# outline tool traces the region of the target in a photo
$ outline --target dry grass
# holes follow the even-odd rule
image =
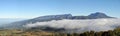
[[[61,35],[59,33],[51,32],[39,31],[27,31],[12,29],[14,30],[0,30],[0,36],[56,36]]]

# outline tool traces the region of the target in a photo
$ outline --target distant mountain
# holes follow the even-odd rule
[[[53,15],[43,16],[32,19],[20,21],[15,22],[11,23],[8,25],[6,26],[8,27],[18,28],[16,27],[20,28],[22,27],[20,26],[22,26],[29,23],[41,22],[54,20],[60,20],[65,19],[69,19],[73,16],[70,14],[64,14],[62,15]]]
[[[26,19],[22,19],[12,18],[0,18],[0,28],[7,25],[7,24],[18,21],[24,20]]]
[[[18,21],[25,20],[23,19],[19,19],[15,18],[17,19],[11,18],[0,18],[0,25],[5,24],[6,24]]]
[[[72,19],[93,19],[106,18],[114,18],[106,15],[106,14],[98,12],[94,13],[93,13],[87,16],[72,16]]]
[[[98,13],[93,13],[87,16],[92,19],[103,18],[111,18],[113,17],[107,16],[107,15],[103,13],[97,12]]]
[[[7,26],[12,27],[16,27],[14,28],[19,27],[20,27],[26,24],[31,23],[42,22],[47,21],[56,20],[69,19],[93,19],[106,18],[114,18],[106,15],[106,14],[98,12],[94,13],[93,13],[87,16],[72,16],[71,14],[67,14],[57,15],[53,15],[43,16],[32,19],[20,21],[11,23],[11,24]]]

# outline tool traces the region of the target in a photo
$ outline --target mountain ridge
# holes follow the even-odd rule
[[[16,27],[14,28],[19,27],[20,27],[29,23],[44,22],[45,21],[57,20],[68,19],[93,19],[106,18],[115,18],[113,17],[107,16],[106,14],[98,12],[94,13],[93,13],[87,16],[73,16],[70,14],[65,14],[57,15],[53,15],[43,16],[31,19],[27,20],[20,21],[16,22],[10,23],[11,24],[7,26],[11,27]]]

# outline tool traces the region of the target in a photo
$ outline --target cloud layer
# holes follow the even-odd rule
[[[54,20],[45,22],[41,22],[33,23],[34,24],[31,23],[24,26],[28,28],[40,26],[46,26],[54,28],[63,28],[68,32],[76,32],[81,33],[87,31],[97,31],[95,32],[104,31],[111,30],[115,29],[115,28],[120,26],[120,19],[113,18],[109,19],[111,18],[107,19],[92,19],[78,20],[68,20],[70,19],[57,20],[58,21]]]

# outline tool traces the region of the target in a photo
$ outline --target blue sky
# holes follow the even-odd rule
[[[120,18],[120,0],[0,0],[0,18],[34,18],[40,16],[49,15],[64,14],[80,15],[89,15],[90,13],[101,12],[108,14],[107,15]]]

